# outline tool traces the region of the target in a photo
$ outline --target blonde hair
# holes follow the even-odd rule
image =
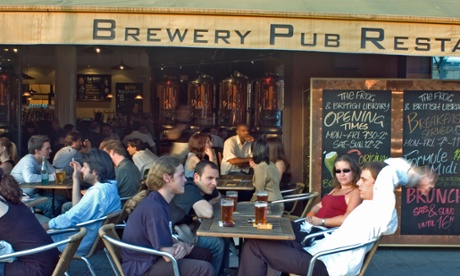
[[[0,147],[3,146],[5,147],[11,160],[15,162],[13,163],[17,163],[17,148],[15,144],[16,143],[11,142],[8,138],[4,137],[0,137]]]
[[[154,161],[151,167],[147,176],[146,183],[146,188],[148,189],[139,192],[126,202],[126,212],[131,213],[135,208],[143,199],[149,195],[151,191],[155,191],[161,189],[165,184],[163,178],[164,174],[172,175],[176,172],[176,168],[182,163],[174,157],[168,155],[164,155]]]

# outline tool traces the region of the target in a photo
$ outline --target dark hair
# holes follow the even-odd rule
[[[352,182],[353,187],[356,187],[356,184],[360,178],[361,169],[360,169],[359,165],[356,160],[349,155],[346,154],[338,156],[334,162],[334,167],[333,169],[334,171],[332,180],[334,185],[334,188],[338,189],[342,188],[337,178],[337,176],[335,172],[335,164],[340,161],[343,161],[348,163],[353,174],[353,184]]]
[[[63,126],[63,130],[65,134],[66,134],[74,129],[74,125],[72,124],[66,124]]]
[[[1,180],[0,181],[0,194],[5,200],[14,204],[18,204],[21,203],[22,191],[22,190],[19,186],[18,182],[10,175],[0,175]]]
[[[288,172],[290,167],[290,164],[285,156],[283,145],[281,141],[278,137],[270,137],[266,139],[269,145],[269,157],[271,162],[275,163],[279,160],[283,161],[286,167],[285,171]]]
[[[209,166],[211,169],[219,171],[219,170],[218,166],[214,163],[210,161],[206,160],[201,160],[203,161],[198,162],[195,167],[194,172],[195,173],[196,173],[200,176],[202,176],[204,170],[206,166]]]
[[[120,155],[127,156],[125,148],[122,143],[121,141],[113,139],[107,139],[109,140],[105,140],[101,143],[100,148],[109,152],[112,150],[116,153]]]
[[[51,145],[51,140],[47,137],[49,136],[41,135],[35,135],[31,137],[28,142],[28,150],[30,154],[35,154],[36,149],[37,150],[40,151],[42,148],[45,142],[49,142]]]
[[[376,162],[369,162],[364,164],[361,168],[361,170],[368,170],[371,174],[374,179],[375,180],[380,172],[387,164],[383,162],[379,161],[374,161]]]
[[[201,161],[204,157],[205,153],[204,154],[207,139],[211,139],[210,135],[206,133],[202,132],[198,132],[190,137],[188,143],[189,151],[196,154]]]
[[[112,125],[109,123],[103,123],[101,128],[106,127],[111,128],[109,129],[113,129]]]
[[[268,143],[265,139],[261,138],[259,138],[253,142],[251,147],[252,151],[253,159],[256,164],[258,164],[264,161],[268,164],[270,164],[269,153],[269,147]]]
[[[138,138],[128,139],[128,146],[135,147],[137,151],[146,150],[147,146],[146,145],[141,139]]]
[[[70,146],[72,143],[76,142],[81,139],[82,136],[81,135],[78,131],[72,131],[68,133],[67,134],[65,138],[64,143],[66,146]]]
[[[245,123],[238,123],[235,128],[235,130],[237,130],[242,127],[246,127],[249,131],[249,126]]]
[[[115,173],[113,164],[111,159],[109,155],[104,151],[100,149],[92,149],[84,155],[82,161],[88,165],[91,171],[96,171],[97,175],[97,180],[102,183],[106,183],[109,180],[115,179]]]

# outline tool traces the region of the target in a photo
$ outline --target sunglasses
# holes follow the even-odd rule
[[[341,172],[346,173],[352,172],[351,171],[351,169],[345,169],[341,170],[335,170],[335,173],[338,174],[343,173]]]

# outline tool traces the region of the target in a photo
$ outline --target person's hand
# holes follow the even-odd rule
[[[91,142],[87,139],[86,139],[82,142],[82,146],[80,150],[81,153],[86,153],[90,150],[92,145],[91,146]]]
[[[311,221],[312,217],[316,215],[314,212],[310,212],[306,214],[306,219],[309,223]]]
[[[212,158],[213,157],[213,153],[212,148],[206,147],[204,151],[205,154],[209,156],[208,157]]]
[[[311,224],[317,226],[322,224],[322,219],[319,218],[315,216],[307,216],[307,221]]]
[[[80,171],[82,167],[79,162],[75,161],[71,161],[70,164],[69,164],[72,169],[73,167],[73,173],[72,177],[74,177],[79,178],[80,176]]]
[[[248,142],[254,142],[254,137],[250,135],[248,135],[245,137],[245,141]]]
[[[249,164],[250,167],[253,168],[257,165],[256,164],[253,159],[250,159]]]
[[[421,194],[426,195],[430,192],[431,189],[435,187],[437,179],[438,179],[438,174],[434,171],[427,167],[428,168],[424,168],[424,172],[421,176],[417,188]]]
[[[187,254],[186,247],[185,249],[186,245],[184,243],[180,242],[173,245],[174,251],[174,257],[178,260],[184,258]]]

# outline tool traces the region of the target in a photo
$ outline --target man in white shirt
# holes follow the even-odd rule
[[[249,133],[249,127],[245,124],[238,124],[236,128],[236,135],[229,138],[225,141],[223,149],[223,157],[221,165],[221,175],[234,174],[238,174],[243,172],[247,173],[249,170],[249,162],[251,159],[251,149],[252,143],[254,139]]]
[[[91,144],[89,140],[86,140],[83,144],[82,142],[80,133],[76,131],[71,131],[66,135],[65,140],[65,147],[61,148],[55,155],[53,161],[53,166],[57,169],[64,169],[69,176],[73,174],[73,170],[70,166],[70,161],[78,161],[81,165],[82,154],[87,153],[90,148],[91,150]]]
[[[141,179],[146,179],[146,174],[154,162],[159,157],[148,149],[146,147],[144,142],[137,138],[135,138],[128,140],[127,149],[128,153],[132,156],[132,160],[139,170]]]
[[[127,145],[129,140],[132,139],[137,138],[141,140],[148,145],[151,149],[155,149],[155,143],[153,140],[151,135],[141,132],[140,129],[142,125],[139,121],[134,121],[132,125],[133,130],[130,134],[126,135],[123,139],[123,144]]]
[[[269,266],[275,270],[303,275],[307,273],[309,262],[313,255],[320,251],[361,243],[380,236],[392,234],[396,231],[398,222],[395,207],[395,200],[394,188],[399,185],[408,187],[418,184],[421,192],[426,193],[433,187],[436,179],[435,174],[428,170],[420,172],[403,159],[399,158],[390,158],[384,162],[373,162],[365,164],[362,168],[361,178],[357,183],[363,203],[354,209],[339,228],[330,235],[321,240],[314,242],[312,246],[304,248],[298,243],[294,241],[279,242],[275,241],[250,240],[245,243],[240,259],[240,267],[237,275],[266,275]],[[360,271],[365,254],[369,251],[371,245],[366,248],[360,248],[335,254],[320,257],[314,268],[314,275],[357,275]]]

